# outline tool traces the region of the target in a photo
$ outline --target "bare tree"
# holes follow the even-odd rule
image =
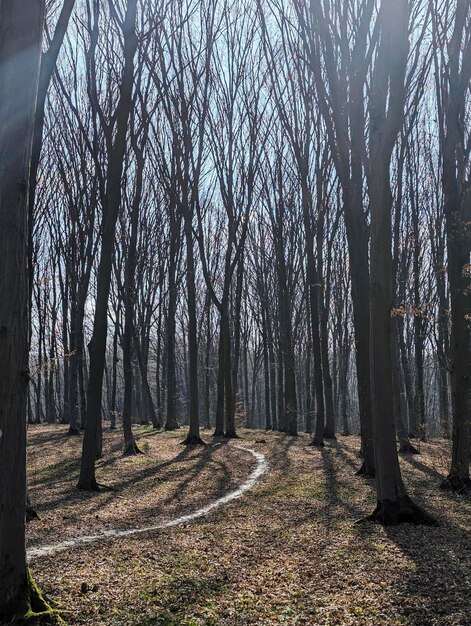
[[[137,48],[136,22],[137,0],[128,0],[124,19],[121,23],[124,39],[124,63],[118,103],[108,130],[109,142],[108,164],[105,194],[103,198],[103,221],[101,229],[101,248],[97,279],[93,333],[89,346],[90,360],[90,370],[87,397],[87,409],[80,476],[78,487],[85,490],[99,490],[95,476],[95,462],[97,454],[97,440],[101,423],[102,398],[107,334],[108,301],[111,283],[116,224],[121,204],[123,163],[127,144],[127,129],[129,116],[132,105],[132,95],[134,79],[134,58]],[[93,37],[97,32],[99,16],[98,3],[95,2],[94,11]]]
[[[458,491],[471,489],[469,473],[471,432],[470,423],[471,399],[471,264],[470,260],[471,240],[471,210],[470,139],[465,130],[469,119],[469,104],[471,81],[471,3],[467,0],[458,0],[433,3],[433,18],[435,50],[435,73],[440,139],[441,158],[447,250],[451,308],[451,337],[450,352],[453,401],[453,446],[450,472],[444,486]]]
[[[43,2],[27,2],[20,0],[14,3],[1,2],[0,11],[0,253],[2,259],[0,269],[0,455],[2,466],[0,478],[0,620],[6,624],[31,612],[49,608],[36,592],[26,565],[25,536],[26,490],[26,412],[29,375],[28,370],[29,304],[28,271],[28,242],[29,238],[28,187],[32,146],[32,134],[36,105],[45,7]]]

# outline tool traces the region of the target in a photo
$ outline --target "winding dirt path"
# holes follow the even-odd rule
[[[104,531],[99,534],[81,536],[54,544],[28,548],[27,555],[29,561],[45,556],[49,556],[84,545],[104,540],[131,536],[163,529],[186,523],[205,516],[211,512],[241,497],[255,485],[268,470],[268,464],[265,455],[250,448],[234,445],[233,447],[251,454],[257,460],[257,465],[245,482],[240,485],[237,489],[193,512],[158,524],[139,528],[121,530],[115,529]]]

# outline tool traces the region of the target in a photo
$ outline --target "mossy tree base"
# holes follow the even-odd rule
[[[471,480],[468,476],[464,478],[459,476],[450,474],[440,485],[441,489],[453,492],[459,494],[467,494],[471,493]]]
[[[394,526],[403,523],[407,523],[417,525],[438,526],[437,520],[417,505],[406,495],[394,501],[388,500],[378,501],[377,505],[372,514],[366,517],[364,521],[371,521],[386,526]]]
[[[181,445],[190,446],[203,446],[207,445],[201,437],[193,435],[188,435],[185,439],[185,440],[181,442]]]
[[[44,596],[34,580],[28,568],[24,590],[14,601],[10,607],[5,607],[4,612],[0,616],[1,623],[14,624],[18,626],[24,625],[33,626],[35,625],[40,626],[44,624],[61,625],[65,625],[65,621],[61,618],[60,611],[52,607]]]

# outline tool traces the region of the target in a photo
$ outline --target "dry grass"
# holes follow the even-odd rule
[[[353,524],[375,506],[372,482],[356,477],[358,438],[342,438],[321,450],[307,447],[307,436],[295,438],[279,434],[243,431],[241,444],[263,451],[271,465],[268,473],[244,498],[187,525],[85,546],[50,557],[43,557],[33,562],[33,574],[49,597],[70,613],[64,615],[69,625],[161,626],[350,625],[471,625],[471,501],[437,489],[446,470],[447,444],[441,441],[422,445],[422,456],[403,458],[402,467],[411,495],[443,523],[437,528],[404,526],[388,529],[371,524]],[[88,495],[75,490],[80,452],[80,439],[65,437],[64,427],[39,427],[30,428],[30,492],[42,519],[28,528],[30,546],[50,543],[107,528],[124,528],[153,524],[199,508],[245,480],[255,461],[228,443],[215,442],[205,448],[189,449],[179,446],[183,433],[155,434],[149,429],[136,429],[147,456],[124,459],[120,458],[120,433],[106,433],[105,456],[98,473],[100,482],[113,484],[119,491]],[[98,587],[96,592],[81,593],[81,583]]]

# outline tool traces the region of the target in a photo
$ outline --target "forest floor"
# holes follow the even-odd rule
[[[29,428],[29,493],[41,518],[28,525],[28,546],[43,546],[109,530],[152,526],[194,511],[235,489],[248,478],[258,461],[233,445],[250,448],[265,455],[270,469],[245,496],[190,522],[160,530],[81,545],[51,556],[36,557],[31,564],[33,574],[45,593],[61,609],[68,626],[238,626],[305,625],[422,626],[471,624],[471,499],[440,491],[439,482],[446,475],[449,443],[441,441],[420,444],[421,456],[402,456],[401,464],[411,496],[442,522],[438,528],[409,526],[385,528],[370,523],[354,524],[375,507],[374,482],[354,475],[358,464],[358,437],[340,437],[321,450],[309,447],[307,434],[296,438],[281,434],[242,430],[238,442],[213,440],[206,431],[207,447],[189,448],[180,446],[185,432],[161,433],[145,427],[134,428],[143,456],[121,458],[121,433],[105,432],[104,459],[98,463],[97,480],[117,489],[89,495],[76,490],[82,439],[67,437],[65,426],[34,426]]]

